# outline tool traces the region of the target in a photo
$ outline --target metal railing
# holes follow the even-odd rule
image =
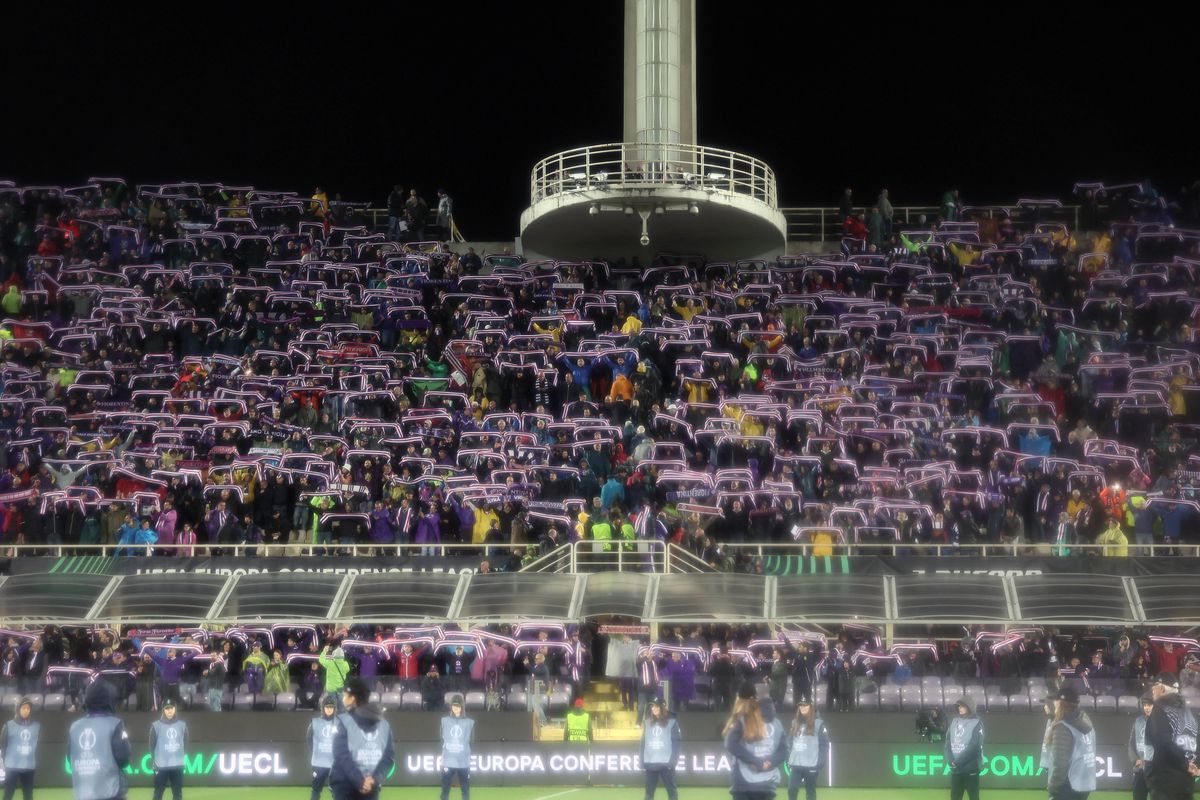
[[[957,556],[969,557],[1080,556],[1103,557],[1105,551],[1113,546],[1092,543],[1072,545],[1031,542],[1015,543],[981,543],[965,544],[931,543],[922,544],[906,543],[817,544],[809,543],[724,543],[717,545],[723,555],[762,558],[771,556],[830,557],[837,558],[853,556],[923,556],[952,559]],[[1158,544],[1145,545],[1130,543],[1127,547],[1129,556],[1148,556],[1166,558],[1174,556],[1200,557],[1200,545]]]
[[[773,170],[761,160],[731,151],[688,144],[656,143],[609,143],[572,149],[555,154],[540,161],[533,167],[531,178],[531,203],[570,192],[644,189],[665,186],[715,193],[735,194],[752,198],[777,209],[777,185]]]
[[[613,540],[609,541],[582,540],[572,543],[572,554],[571,573],[587,573],[607,571],[658,573],[668,572],[670,559],[669,549],[664,542],[657,540]]]
[[[780,209],[787,223],[787,237],[789,241],[807,241],[811,242],[838,241],[843,237],[843,220],[838,207],[785,207]],[[1000,212],[1001,207],[1008,211],[1014,223],[1019,225],[1030,221],[1036,212],[1039,221],[1068,223],[1074,231],[1079,229],[1080,205],[1065,205],[1061,208],[1045,207],[1034,209],[1019,207],[986,206],[968,210],[968,216],[992,216]],[[922,215],[930,225],[939,218],[942,209],[937,206],[895,206],[894,210],[893,223],[907,227],[919,224]],[[855,207],[854,212],[869,213],[870,207]]]

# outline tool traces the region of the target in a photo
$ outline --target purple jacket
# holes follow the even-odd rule
[[[695,664],[689,659],[685,658],[678,662],[668,661],[663,672],[667,673],[671,682],[671,690],[676,700],[685,702],[695,698]]]
[[[426,514],[422,517],[419,517],[416,525],[415,542],[418,544],[423,544],[440,543],[441,539],[440,534],[440,525],[439,518],[433,514]]]
[[[395,532],[393,527],[387,510],[372,510],[370,514],[371,523],[370,534],[372,541],[378,544],[392,543],[395,539]]]
[[[194,657],[194,653],[188,653],[178,656],[174,659],[167,658],[165,654],[159,654],[153,651],[149,651],[154,662],[158,667],[162,683],[168,685],[178,684],[181,679],[181,675]]]
[[[170,545],[175,543],[175,529],[177,524],[178,512],[173,509],[162,512],[156,521],[154,526],[158,533],[158,543]]]

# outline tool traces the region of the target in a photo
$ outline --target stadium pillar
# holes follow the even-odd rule
[[[630,143],[696,145],[695,0],[625,0],[624,25],[624,141]],[[668,163],[677,160],[664,148],[648,148],[633,159],[651,164]]]

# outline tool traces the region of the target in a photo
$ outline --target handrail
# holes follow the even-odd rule
[[[763,161],[734,151],[682,143],[628,142],[600,144],[570,149],[548,156],[535,164],[531,173],[531,204],[568,192],[584,190],[595,192],[598,198],[610,189],[633,189],[668,185],[703,192],[748,196],[774,209],[778,207],[776,178],[772,169]]]
[[[779,209],[787,223],[787,237],[789,241],[839,241],[843,235],[840,208],[829,206],[786,206]],[[893,206],[893,222],[907,227],[918,224],[923,214],[930,225],[940,217],[942,207],[929,205],[925,206]],[[1060,208],[1039,207],[1036,211],[1041,221],[1071,222],[1072,230],[1079,230],[1081,205],[1065,205]],[[984,206],[969,212],[972,217],[980,216],[991,217],[993,208],[1007,208],[1014,222],[1019,224],[1035,210],[1012,205],[999,204]],[[855,206],[852,211],[868,213],[871,207]]]
[[[1069,545],[1035,542],[954,544],[950,543],[844,543],[822,544],[790,542],[782,543],[744,543],[718,543],[718,548],[726,555],[746,554],[758,558],[774,555],[847,557],[852,556],[898,556],[915,555],[953,558],[957,556],[990,557],[1007,557],[1067,555],[1085,555],[1102,556],[1105,549],[1111,549],[1110,545],[1092,543]],[[1130,543],[1127,548],[1130,557],[1145,555],[1162,558],[1177,556],[1200,557],[1200,545],[1142,544]]]
[[[570,544],[563,544],[553,550],[543,555],[521,568],[520,572],[552,572],[556,573],[569,572],[574,572],[572,561],[574,551]]]
[[[191,551],[195,557],[223,556],[247,559],[248,567],[257,558],[283,556],[323,558],[335,552],[360,557],[422,556],[422,551],[433,551],[432,557],[446,557],[449,550],[484,559],[526,550],[527,545],[456,543],[435,545],[351,543],[305,544],[199,544],[183,546],[167,545],[160,546],[103,544],[8,545],[0,548],[0,557],[102,557],[141,558],[159,552],[163,558],[182,558],[178,550]],[[744,542],[716,544],[723,555],[759,558],[777,555],[832,557],[864,556],[1007,557],[1067,555],[1100,555],[1111,546],[1092,543],[1069,545],[1036,542],[955,544],[951,543],[859,543]],[[560,547],[524,566],[521,571],[560,572],[594,571],[599,566],[643,572],[649,564],[655,572],[708,570],[712,567],[682,547],[659,540],[603,540],[583,539]],[[1172,557],[1200,557],[1200,544],[1128,544],[1129,556]],[[116,556],[117,551],[132,551],[129,555]]]

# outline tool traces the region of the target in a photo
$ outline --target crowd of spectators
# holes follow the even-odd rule
[[[464,543],[491,545],[511,567],[572,540],[594,539],[609,552],[649,538],[678,543],[723,569],[749,568],[729,544],[802,542],[820,556],[838,546],[1011,543],[1066,555],[1095,542],[1110,556],[1155,544],[1195,544],[1199,351],[1194,337],[1199,233],[1150,187],[1084,187],[1082,231],[1060,221],[1053,203],[1024,201],[1012,209],[965,207],[955,193],[940,217],[907,226],[889,216],[880,243],[848,236],[839,252],[728,264],[685,255],[656,257],[652,262],[527,262],[510,254],[453,253],[438,242],[400,241],[400,210],[424,201],[397,188],[387,206],[396,224],[374,233],[361,203],[205,183],[131,187],[118,179],[95,179],[72,189],[0,186],[0,470],[0,542],[33,546],[120,543],[124,553],[191,554],[208,546],[281,544],[262,553],[330,552],[338,543],[419,543],[427,556]]]
[[[625,707],[642,715],[654,697],[665,697],[673,710],[729,710],[736,687],[751,680],[781,708],[807,697],[832,710],[885,707],[907,687],[917,689],[920,706],[941,706],[943,697],[977,692],[981,708],[1036,709],[1039,698],[1067,686],[1096,701],[1100,710],[1116,709],[1119,696],[1135,702],[1160,672],[1175,674],[1186,696],[1200,693],[1200,642],[1141,630],[1085,628],[971,629],[964,635],[899,640],[889,648],[876,628],[849,624],[835,634],[747,625],[664,626],[654,643],[644,636],[599,633],[594,626],[498,625],[463,632],[452,627],[292,626],[126,630],[47,627],[36,631],[5,631],[0,654],[0,696],[45,696],[47,704],[75,705],[90,681],[109,680],[131,710],[154,711],[167,699],[210,711],[264,709],[315,709],[323,696],[336,695],[350,676],[361,677],[385,705],[412,710],[441,710],[448,695],[464,693],[473,708],[525,710],[531,697],[536,711],[563,711],[573,697],[583,696],[594,677],[616,680]]]

